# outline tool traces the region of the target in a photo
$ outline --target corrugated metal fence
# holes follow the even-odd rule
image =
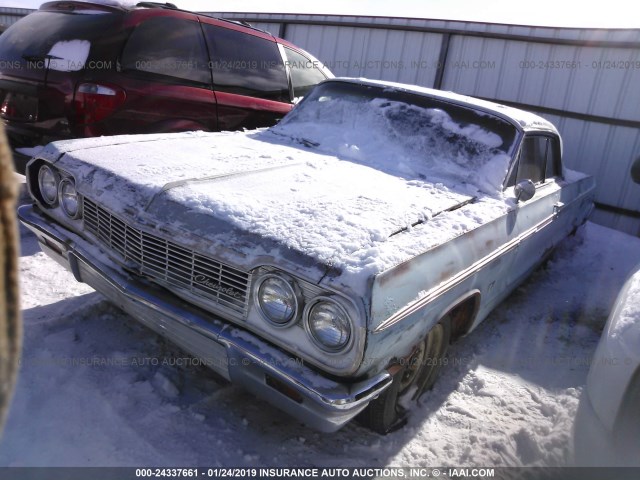
[[[597,183],[597,208],[593,221],[640,236],[640,187],[630,181],[629,172],[632,161],[640,155],[640,29],[605,30],[529,27],[467,22],[374,17],[275,14],[213,13],[218,16],[247,21],[308,50],[322,61],[338,76],[367,77],[427,86],[484,98],[534,111],[554,122],[563,136],[565,162],[569,167],[595,175]],[[0,23],[9,23],[18,11],[26,14],[29,10],[0,8]]]
[[[18,20],[24,16],[32,12],[34,10],[20,8],[0,7],[0,32],[3,31]]]

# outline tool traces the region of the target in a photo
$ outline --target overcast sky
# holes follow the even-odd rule
[[[234,0],[230,1],[192,0],[169,0],[181,8],[198,11],[223,12],[313,13],[386,16],[478,21],[483,22],[548,26],[619,28],[640,28],[640,9],[636,3],[625,0],[568,0],[543,0],[527,1],[505,0],[398,0],[329,0],[300,2],[300,0],[280,0],[276,2],[261,0]],[[44,0],[0,0],[0,6],[6,6],[28,8],[37,8]],[[131,4],[134,0],[125,0]]]

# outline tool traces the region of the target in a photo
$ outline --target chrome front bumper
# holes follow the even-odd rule
[[[383,372],[371,378],[358,382],[340,382],[322,375],[247,331],[232,325],[215,315],[197,308],[143,279],[130,276],[101,260],[97,248],[44,216],[36,207],[25,205],[18,209],[19,220],[36,235],[43,251],[71,272],[78,281],[87,283],[146,326],[169,339],[231,382],[238,384],[315,429],[327,432],[336,431],[363,410],[368,403],[388,387],[392,381],[390,373]]]

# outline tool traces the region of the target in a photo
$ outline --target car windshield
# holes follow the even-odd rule
[[[405,178],[452,184],[469,184],[481,191],[492,194],[502,192],[502,186],[517,139],[517,129],[504,120],[490,114],[437,99],[392,88],[355,84],[348,82],[332,81],[320,85],[271,131],[294,138],[306,145],[343,159],[358,162]]]

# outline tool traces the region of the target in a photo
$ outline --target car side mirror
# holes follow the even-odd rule
[[[535,195],[536,189],[534,184],[531,180],[527,179],[521,181],[516,184],[514,188],[514,192],[516,197],[516,202],[525,201],[529,200]]]
[[[640,184],[640,157],[638,157],[633,163],[631,167],[630,173],[632,180],[636,183]]]

